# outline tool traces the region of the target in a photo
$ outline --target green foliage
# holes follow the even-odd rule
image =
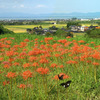
[[[55,36],[62,37],[67,37],[68,36],[73,37],[73,34],[71,32],[67,32],[61,29],[58,29],[55,34]]]
[[[67,23],[67,28],[68,28],[72,25],[80,26],[81,25],[77,22],[71,21]]]
[[[100,38],[100,29],[91,29],[93,30],[88,30],[86,33],[88,34],[84,35],[92,38]]]
[[[0,35],[3,34],[13,33],[13,32],[5,28],[1,25],[0,26]]]
[[[46,32],[45,36],[52,36],[54,35],[49,32]]]
[[[55,30],[59,29],[55,26],[53,26],[48,28],[51,30]]]

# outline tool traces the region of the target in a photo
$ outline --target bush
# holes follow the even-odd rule
[[[15,33],[5,28],[1,25],[0,26],[0,35],[3,34],[13,33]]]
[[[73,37],[73,34],[71,32],[67,32],[63,30],[59,29],[58,29],[55,34],[56,36],[61,37],[67,37],[68,36]]]
[[[100,29],[93,29],[86,32],[87,33],[86,36],[93,38],[100,38]]]

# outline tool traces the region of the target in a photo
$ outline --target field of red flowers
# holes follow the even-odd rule
[[[60,39],[53,37],[47,37],[27,35],[11,35],[7,36],[1,36],[0,39],[0,100],[100,100],[100,42],[96,41],[89,41],[89,42],[79,39],[79,40],[72,38],[68,37],[61,39]],[[65,87],[65,85],[60,85],[63,83],[69,82],[67,81],[71,81],[71,82],[68,87]]]

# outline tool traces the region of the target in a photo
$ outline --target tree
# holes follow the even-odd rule
[[[93,30],[88,30],[86,33],[88,34],[84,35],[92,38],[100,38],[100,29],[91,29]]]
[[[0,35],[3,34],[10,33],[14,33],[14,32],[9,30],[5,28],[1,25],[0,26]]]
[[[81,26],[78,22],[74,22],[72,21],[67,23],[67,28],[68,28],[72,25]]]

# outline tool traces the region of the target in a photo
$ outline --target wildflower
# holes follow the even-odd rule
[[[38,66],[40,65],[36,62],[35,62],[31,65],[35,67]]]
[[[49,71],[49,69],[47,68],[43,68],[41,67],[37,69],[37,72],[43,75],[48,73]]]
[[[29,67],[30,67],[30,64],[28,63],[27,63],[23,64],[23,66],[24,68]]]
[[[2,67],[7,68],[11,67],[7,64],[6,64]]]
[[[29,42],[29,39],[24,39],[25,42]]]
[[[93,65],[100,65],[98,62],[93,62]]]
[[[4,58],[2,57],[0,57],[0,61],[3,61]]]
[[[20,84],[20,85],[16,87],[21,88],[25,89],[26,87],[26,85],[24,84]]]
[[[62,68],[65,66],[61,65],[58,67]]]
[[[53,67],[57,67],[57,64],[53,63],[53,65],[52,63],[50,67],[55,68]]]
[[[3,83],[3,87],[4,86],[10,83],[10,82],[5,80]]]
[[[16,76],[16,74],[12,72],[8,72],[6,76],[6,77],[11,78],[17,77]]]
[[[43,63],[48,63],[48,60],[44,58],[45,59],[42,59],[38,62]]]
[[[27,80],[30,76],[31,79],[32,75],[32,72],[28,70],[26,71],[25,71],[22,73],[23,79]]]
[[[72,38],[69,36],[65,37],[68,38]]]

